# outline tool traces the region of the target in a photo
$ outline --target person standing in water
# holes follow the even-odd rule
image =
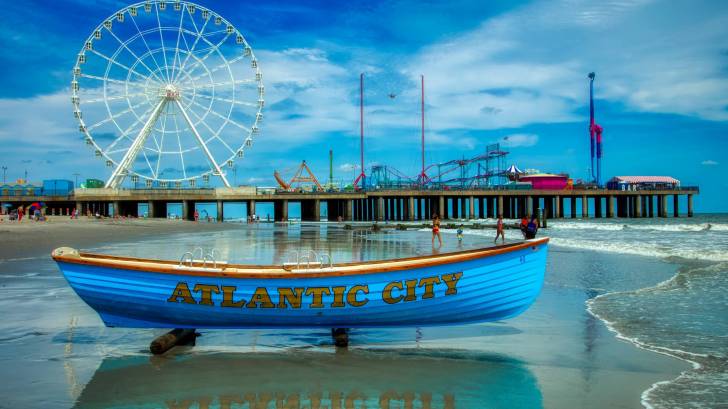
[[[438,248],[442,246],[442,240],[440,230],[440,219],[437,213],[433,215],[432,236],[432,245],[434,248],[434,242],[436,237],[437,237],[439,244]]]
[[[536,236],[537,230],[538,232],[539,221],[536,215],[533,215],[530,222],[528,224],[526,230],[525,238],[528,239],[534,239]]]
[[[503,220],[502,216],[499,216],[497,222],[497,227],[496,225],[497,230],[495,240],[494,238],[494,243],[496,243],[500,235],[503,245],[505,241],[504,231]]]
[[[527,233],[527,228],[529,221],[530,214],[526,216],[524,216],[521,220],[519,227],[525,240]]]

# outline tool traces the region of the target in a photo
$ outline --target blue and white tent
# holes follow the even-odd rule
[[[519,175],[525,173],[519,169],[515,164],[512,164],[506,171],[507,174],[510,175]]]

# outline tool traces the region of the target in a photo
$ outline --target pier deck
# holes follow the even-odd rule
[[[256,192],[256,188],[235,188],[183,189],[76,189],[70,196],[40,196],[0,195],[0,203],[10,203],[14,207],[35,202],[45,202],[48,214],[66,215],[73,208],[79,209],[79,214],[98,213],[106,216],[113,214],[137,216],[138,203],[147,203],[149,217],[166,217],[168,203],[182,203],[183,218],[191,219],[195,203],[217,203],[217,219],[223,220],[223,203],[246,203],[249,215],[255,214],[255,203],[272,203],[274,207],[274,220],[288,220],[288,203],[300,202],[302,221],[316,221],[322,218],[321,208],[325,203],[328,220],[361,221],[409,221],[430,219],[435,212],[445,219],[470,219],[492,217],[518,218],[541,211],[545,218],[660,217],[693,216],[693,196],[700,193],[698,187],[683,187],[672,190],[646,190],[630,191],[599,189],[575,190],[513,190],[485,189],[463,190],[379,190],[356,192]],[[680,213],[681,197],[687,212]]]

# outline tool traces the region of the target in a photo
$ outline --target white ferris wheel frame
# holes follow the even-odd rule
[[[188,1],[148,0],[129,5],[112,14],[94,29],[86,40],[77,57],[71,87],[74,113],[87,144],[93,146],[97,156],[102,156],[114,170],[104,186],[108,188],[118,188],[127,176],[146,179],[149,187],[156,181],[163,186],[172,183],[179,187],[185,180],[193,187],[197,178],[209,181],[210,175],[218,176],[226,187],[231,187],[223,169],[226,165],[231,168],[235,159],[244,157],[244,150],[251,147],[254,136],[258,135],[264,103],[264,89],[260,68],[252,49],[245,38],[230,22],[211,10]],[[211,168],[198,174],[188,174],[184,165],[184,154],[196,148],[182,149],[179,124],[174,116],[179,151],[165,152],[152,133],[165,109],[178,109]],[[162,154],[179,153],[182,166],[182,178],[160,178],[159,170]],[[103,98],[81,100],[79,84],[81,78],[97,80],[103,82]],[[100,126],[111,123],[121,132],[105,149],[93,138],[91,131]],[[92,104],[104,102],[107,115],[103,120],[87,125],[83,119],[81,104]],[[90,53],[107,61],[104,77],[83,73],[82,66],[86,60],[86,53]],[[247,126],[231,118],[235,104],[256,108],[253,125]],[[105,35],[111,35],[120,45],[110,57],[93,49],[93,42]],[[229,65],[246,58],[250,58],[251,68],[255,70],[254,78],[236,79]],[[136,26],[137,33],[124,41],[113,32],[114,21],[123,22],[125,16]],[[257,84],[258,101],[246,101],[235,99],[235,87],[240,84]],[[239,128],[242,134],[240,146],[232,147],[219,136],[229,124]],[[141,30],[134,19],[139,12],[156,13],[158,27]],[[168,8],[180,12],[179,27],[163,26],[158,16]],[[233,34],[237,45],[244,47],[241,54],[229,59],[219,49]],[[231,154],[221,161],[217,161],[206,145],[214,139],[222,143]],[[212,73],[227,69],[230,80],[197,85],[196,81],[206,76],[212,81]],[[156,167],[152,165],[145,151],[145,145],[150,134],[158,148]],[[141,152],[150,170],[151,176],[135,171],[132,165]],[[129,48],[129,43],[140,38],[146,47],[146,52],[139,56]],[[144,37],[159,31],[161,47],[152,50]],[[120,63],[116,59],[124,49],[137,60],[130,66]],[[163,31],[178,31],[175,47],[165,45]],[[113,64],[127,71],[126,79],[110,78],[109,73]],[[124,85],[124,95],[107,96],[107,84]],[[215,87],[232,86],[232,98],[215,97]],[[113,113],[109,103],[114,100],[126,100],[128,109]],[[129,112],[137,119],[124,129],[116,120]],[[230,109],[222,113],[212,109],[214,101],[230,102]],[[204,61],[216,52],[223,62],[211,68]],[[224,121],[214,130],[205,120],[210,115]],[[199,29],[193,17],[196,10],[202,14],[204,22]],[[132,141],[128,148],[114,149],[124,138]],[[205,37],[225,33],[221,41],[213,43]],[[186,14],[195,31],[182,27]],[[187,112],[192,104],[202,109],[201,115],[190,109],[194,119]],[[223,29],[205,32],[211,21]],[[162,143],[167,129],[167,115],[162,122]],[[212,88],[212,96],[196,92],[204,88]],[[150,106],[139,116],[135,110],[146,104]],[[191,46],[182,33],[196,37]],[[167,52],[173,52],[174,56],[171,67],[167,59]],[[115,160],[111,154],[125,152],[121,160]],[[155,69],[144,62],[147,56],[151,57]],[[131,97],[147,97],[140,102],[132,103]],[[206,135],[201,134],[196,126],[202,124]],[[206,107],[196,97],[210,101]],[[164,61],[157,61],[156,53],[161,53]],[[207,48],[196,49],[201,40]],[[197,69],[203,73],[190,76]],[[206,52],[200,57],[192,53]],[[149,74],[142,74],[140,67]]]

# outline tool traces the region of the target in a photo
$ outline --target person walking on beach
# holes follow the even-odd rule
[[[193,216],[195,222],[198,222],[199,220],[199,213],[197,209],[195,209]]]
[[[19,206],[17,210],[18,220],[18,222],[21,222],[24,215],[24,211],[23,206]]]
[[[436,237],[437,237],[439,244],[438,248],[442,246],[442,240],[440,230],[440,219],[437,213],[433,214],[432,229],[432,245],[434,249],[434,242]]]
[[[459,244],[461,244],[463,239],[463,225],[461,224],[457,230],[457,237],[456,235]]]
[[[497,229],[496,236],[494,240],[494,243],[496,243],[500,235],[503,245],[505,241],[504,231],[503,220],[502,216],[498,216],[497,224],[496,229]]]

